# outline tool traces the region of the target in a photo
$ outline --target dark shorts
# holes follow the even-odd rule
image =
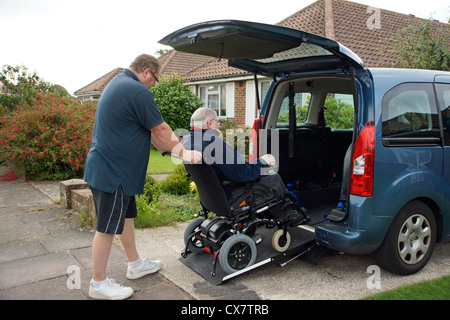
[[[120,185],[114,193],[108,193],[91,187],[97,219],[97,225],[96,230],[103,233],[110,234],[122,234],[125,218],[135,218],[137,215],[137,211],[135,199],[135,196],[127,196],[123,194],[123,190]]]

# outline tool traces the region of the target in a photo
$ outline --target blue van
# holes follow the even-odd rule
[[[264,101],[259,107],[259,118],[255,120],[250,149],[250,160],[256,158],[262,146],[278,158],[279,167],[278,172],[291,191],[299,197],[312,219],[309,227],[315,232],[317,242],[334,250],[355,254],[374,254],[379,265],[396,274],[412,274],[424,267],[431,257],[436,241],[449,241],[450,235],[450,72],[418,70],[366,68],[358,56],[338,42],[294,29],[244,21],[225,20],[200,23],[177,31],[162,39],[160,43],[171,46],[176,50],[228,59],[230,66],[245,70],[255,75],[273,78]],[[276,140],[276,148],[272,149],[272,137]]]

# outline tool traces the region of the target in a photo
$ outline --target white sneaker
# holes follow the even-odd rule
[[[134,268],[130,266],[128,266],[127,273],[127,278],[130,279],[137,279],[146,275],[158,272],[161,268],[162,267],[162,263],[160,260],[152,261],[146,258],[142,258],[142,262],[140,266],[136,268]]]
[[[89,296],[94,299],[109,300],[121,300],[129,298],[135,291],[130,287],[125,287],[117,283],[116,283],[114,279],[108,279],[105,283],[98,288],[94,288],[92,284],[90,285]]]

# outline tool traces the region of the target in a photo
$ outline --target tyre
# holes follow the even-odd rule
[[[286,251],[289,247],[291,242],[291,238],[289,232],[286,232],[286,235],[284,235],[284,230],[280,229],[273,234],[272,239],[272,246],[274,250],[281,253]]]
[[[204,252],[204,247],[205,247],[202,240],[197,235],[191,236],[193,233],[197,233],[200,229],[199,229],[201,225],[205,220],[204,218],[199,218],[195,220],[194,220],[186,227],[184,235],[184,241],[185,245],[188,244],[188,250],[189,250],[193,253],[200,253]]]
[[[415,273],[422,269],[426,265],[430,258],[434,249],[436,238],[437,227],[435,218],[430,208],[422,202],[418,201],[412,201],[400,210],[392,223],[382,244],[379,249],[375,252],[375,258],[380,266],[393,273],[401,275],[407,275]]]
[[[220,250],[219,257],[219,261],[220,265],[225,273],[230,274],[243,269],[255,263],[256,259],[257,252],[256,245],[252,239],[248,236],[244,234],[235,234],[228,238],[223,244]]]

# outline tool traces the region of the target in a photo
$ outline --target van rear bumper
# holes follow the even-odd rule
[[[349,209],[349,213],[345,222],[335,223],[337,222],[328,221],[317,226],[315,230],[317,241],[323,245],[334,250],[355,254],[369,254],[375,252],[384,240],[387,231],[393,219],[389,212],[389,208],[385,208],[375,211],[372,197],[366,197],[350,195]]]
[[[321,245],[337,251],[354,254],[368,254],[374,252],[377,248],[377,246],[368,243],[367,231],[354,229],[344,225],[331,223],[328,222],[316,227],[315,231],[316,235],[316,239]]]

